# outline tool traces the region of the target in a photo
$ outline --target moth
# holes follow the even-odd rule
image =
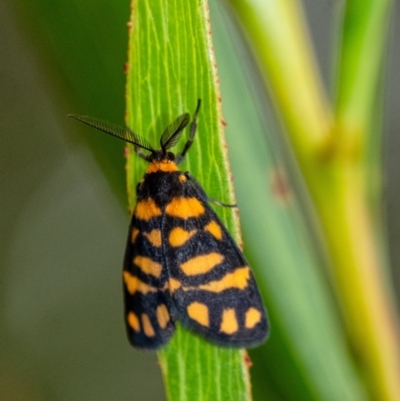
[[[161,136],[159,149],[155,150],[147,140],[127,128],[89,117],[74,115],[70,116],[90,126],[133,144],[137,155],[150,163],[144,176],[137,186],[137,203],[131,219],[123,266],[123,283],[126,327],[129,340],[134,347],[146,349],[157,349],[165,345],[174,333],[176,322],[214,344],[227,347],[255,347],[264,342],[268,333],[268,322],[260,294],[252,272],[243,254],[213,209],[209,205],[210,200],[198,182],[187,172],[181,172],[178,168],[194,141],[201,102],[200,99],[191,120],[189,113],[184,113],[167,126]],[[189,137],[181,152],[176,155],[169,150],[177,144],[184,130],[189,124]]]

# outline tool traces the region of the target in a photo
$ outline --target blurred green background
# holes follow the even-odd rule
[[[124,64],[127,58],[127,23],[130,10],[128,1],[60,1],[38,0],[31,2],[3,0],[0,4],[0,176],[1,183],[0,244],[0,400],[161,400],[165,397],[155,354],[133,350],[126,339],[123,319],[121,269],[129,219],[126,205],[123,144],[107,136],[94,135],[85,128],[66,118],[67,113],[88,114],[119,123],[124,121]],[[400,293],[400,248],[398,244],[400,236],[400,172],[398,159],[400,119],[398,108],[400,100],[399,8],[397,4],[390,34],[384,121],[385,202],[395,287]],[[326,86],[330,87],[334,28],[340,5],[332,0],[306,0],[304,4],[319,63]],[[226,82],[220,70],[224,113],[229,141],[230,122],[236,118],[242,107],[240,100],[230,95],[234,82]],[[217,59],[230,56],[219,44],[226,33],[218,21],[221,16],[219,7],[212,7],[211,16]],[[89,146],[94,140],[103,144],[96,152]],[[246,163],[232,165],[233,171],[245,168]],[[116,172],[120,180],[107,181]]]

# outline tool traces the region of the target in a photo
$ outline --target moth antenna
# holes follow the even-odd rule
[[[160,139],[160,144],[163,151],[165,153],[167,149],[168,149],[176,145],[179,140],[182,133],[184,129],[189,123],[190,117],[188,113],[185,113],[180,116],[174,121],[166,127]]]
[[[155,151],[148,140],[139,135],[135,133],[127,127],[111,123],[104,120],[99,119],[91,117],[72,114],[67,115],[96,129],[121,139],[143,149],[147,150],[153,153]]]

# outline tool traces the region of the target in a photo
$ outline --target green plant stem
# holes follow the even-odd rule
[[[348,326],[357,350],[364,360],[366,373],[372,383],[372,390],[376,399],[387,400],[400,400],[400,349],[396,314],[390,298],[391,291],[384,281],[384,265],[379,248],[379,230],[376,225],[373,211],[368,204],[368,192],[377,188],[371,187],[370,173],[378,157],[374,156],[381,148],[374,137],[380,134],[371,130],[377,111],[374,106],[381,74],[391,0],[351,0],[346,3],[344,16],[337,91],[335,141],[344,161],[338,169],[339,179],[338,204],[343,206],[341,229],[335,228],[328,210],[325,210],[325,228],[330,240],[338,285],[341,289],[341,295]]]
[[[366,129],[371,111],[367,106],[372,104],[370,97],[374,96],[377,78],[376,74],[377,68],[368,67],[363,82],[363,95],[370,98],[361,102],[363,109],[357,113],[350,113],[343,105],[342,115],[357,115],[358,121],[347,124],[345,119],[340,120],[338,126],[333,122],[314,62],[300,8],[296,1],[238,1],[232,0],[257,52],[260,63],[282,117],[319,217],[332,264],[332,277],[352,341],[364,370],[365,377],[376,399],[395,401],[400,399],[400,351],[395,329],[394,309],[383,282],[382,265],[371,214],[366,197],[367,174],[363,159],[367,136]],[[376,49],[382,48],[385,35],[380,35],[380,41],[374,40]],[[370,13],[363,13],[365,18],[371,17]],[[372,13],[377,11],[372,7],[368,10]],[[377,62],[364,59],[360,62]],[[357,84],[351,91],[361,87]],[[358,104],[350,100],[349,105]],[[368,49],[365,42],[362,49]]]
[[[322,188],[314,188],[313,196],[330,252],[333,269],[332,274],[352,342],[362,365],[363,372],[369,379],[369,386],[377,399],[393,401],[399,399],[400,391],[399,385],[398,346],[394,325],[395,315],[382,278],[382,266],[370,211],[365,194],[364,166],[360,163],[351,163],[346,160],[333,168],[328,168],[334,177],[332,182]],[[321,173],[321,178],[329,179],[330,174]]]
[[[350,148],[354,147],[357,142],[365,142],[365,138],[360,138],[368,131],[368,127],[375,114],[373,108],[377,87],[379,75],[381,71],[388,26],[389,13],[392,0],[351,0],[346,2],[343,24],[343,31],[338,70],[338,76],[335,111],[337,124],[340,128],[336,132],[339,143],[348,143]]]

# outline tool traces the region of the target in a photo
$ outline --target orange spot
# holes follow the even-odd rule
[[[252,329],[256,324],[260,322],[261,318],[261,312],[258,310],[252,307],[246,311],[245,318],[245,327],[249,329]]]
[[[141,256],[136,256],[133,261],[133,263],[139,267],[145,274],[148,274],[158,278],[161,274],[162,270],[162,265],[158,263],[147,257]]]
[[[151,218],[160,216],[162,212],[160,208],[156,205],[153,199],[149,198],[148,199],[140,201],[137,204],[134,213],[135,217],[142,220],[149,221]]]
[[[138,279],[136,276],[132,276],[129,272],[125,271],[123,273],[123,279],[127,288],[128,292],[132,295],[138,292],[143,293],[141,294],[146,294],[150,292],[157,292],[158,290],[154,287],[150,286],[147,284]]]
[[[131,234],[131,242],[133,243],[135,242],[137,237],[139,233],[139,230],[137,228],[133,228]]]
[[[131,328],[136,332],[139,332],[140,330],[140,323],[138,318],[137,315],[132,312],[129,312],[127,318],[128,323]]]
[[[178,168],[176,164],[172,161],[166,159],[159,162],[157,161],[153,161],[149,166],[145,174],[149,174],[159,172],[159,171],[164,172],[173,172],[178,171]]]
[[[163,329],[166,327],[170,319],[169,313],[167,308],[166,305],[162,304],[158,306],[156,312],[157,319],[159,326]]]
[[[220,331],[225,333],[227,334],[231,334],[235,333],[238,329],[238,323],[236,317],[235,311],[233,308],[229,308],[223,310],[221,326],[220,327]]]
[[[191,276],[195,275],[204,274],[210,271],[224,260],[224,256],[220,254],[216,253],[209,253],[211,254],[202,255],[194,257],[186,262],[181,264],[180,267],[186,275]]]
[[[187,181],[187,177],[183,174],[182,173],[179,177],[179,181],[183,183]]]
[[[198,289],[218,293],[231,288],[237,288],[241,290],[247,287],[248,282],[250,275],[249,269],[246,265],[246,267],[237,268],[231,273],[227,274],[219,280],[212,281],[206,284],[200,285],[199,284]]]
[[[149,337],[153,337],[155,334],[155,332],[151,324],[151,322],[147,314],[142,314],[141,317],[142,324],[144,333]]]
[[[170,278],[168,282],[168,287],[171,294],[177,289],[179,289],[181,286],[181,282],[176,279],[172,278]]]
[[[191,238],[197,231],[198,230],[187,231],[181,228],[181,227],[177,227],[173,229],[172,229],[169,235],[169,242],[171,246],[176,247],[177,247],[181,246]]]
[[[197,302],[194,302],[187,306],[187,311],[190,318],[196,321],[200,324],[206,327],[210,326],[209,325],[209,320],[208,307],[205,305],[201,303]]]
[[[162,243],[161,235],[161,231],[158,229],[154,229],[149,233],[146,232],[142,234],[149,240],[149,241],[152,245],[156,247],[160,247]]]
[[[210,221],[204,228],[205,230],[210,232],[216,239],[221,240],[222,238],[222,231],[219,225],[214,221]]]
[[[186,219],[193,217],[198,217],[203,214],[205,210],[203,205],[198,199],[194,198],[186,198],[181,197],[177,198],[173,198],[166,208],[166,213],[171,216]]]

